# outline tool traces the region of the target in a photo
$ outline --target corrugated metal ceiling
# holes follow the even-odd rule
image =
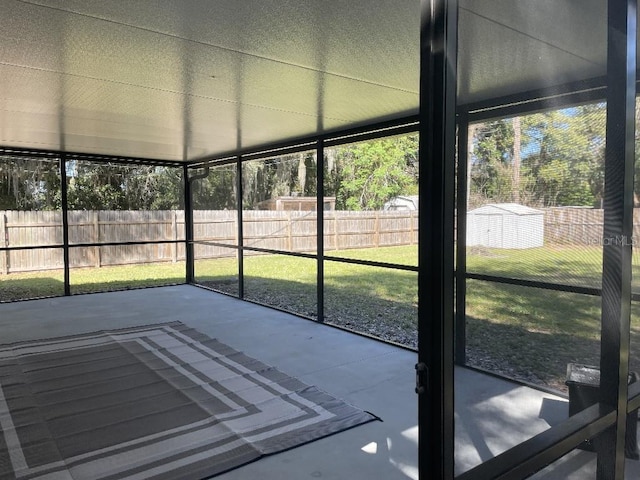
[[[196,160],[239,149],[415,114],[418,110],[420,0],[112,0],[0,0],[0,145],[181,161]],[[604,3],[599,0],[461,0],[460,25],[459,101],[463,103],[604,74],[606,44]]]

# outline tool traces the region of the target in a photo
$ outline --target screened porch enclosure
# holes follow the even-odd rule
[[[100,305],[106,291],[144,303],[158,294],[195,296],[212,309],[241,300],[255,311],[297,316],[368,349],[385,348],[406,363],[408,377],[389,388],[416,389],[415,412],[398,420],[407,443],[401,456],[383,459],[408,478],[636,478],[639,464],[629,453],[640,396],[640,383],[627,381],[640,371],[640,265],[636,251],[640,230],[640,183],[638,179],[637,0],[534,2],[515,0],[298,1],[164,0],[137,3],[9,0],[0,5],[0,310],[13,342],[30,331],[13,321],[39,305]],[[569,370],[582,365],[598,372],[600,382],[584,410],[571,409]],[[278,358],[278,348],[305,333],[279,335],[275,335],[268,356]],[[52,332],[66,331],[55,312]],[[47,336],[45,327],[33,329],[33,339]],[[389,208],[408,198],[414,208]],[[193,324],[214,330],[204,317]],[[260,352],[260,342],[247,342]]]

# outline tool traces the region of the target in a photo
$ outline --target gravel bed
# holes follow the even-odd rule
[[[378,311],[376,319],[366,318],[357,311],[351,309],[346,305],[325,305],[325,323],[337,326],[376,337],[386,341],[406,346],[413,349],[417,349],[417,328],[412,324],[385,321],[386,318],[396,318],[411,311],[410,308],[399,312],[394,308],[383,307]],[[536,375],[529,372],[524,372],[511,367],[503,359],[497,358],[477,348],[467,348],[467,364],[512,379],[557,390],[561,392],[566,392],[567,388],[561,380],[544,381]],[[316,302],[310,302],[307,296],[276,296],[266,293],[252,292],[245,297],[250,300],[314,319],[316,319]],[[231,294],[237,295],[237,284],[221,284],[210,282],[205,286]]]

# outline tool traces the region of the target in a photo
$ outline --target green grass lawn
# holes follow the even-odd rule
[[[551,246],[520,250],[492,249],[481,247],[468,247],[467,266],[467,272],[478,273],[522,279],[598,288],[601,286],[602,248],[589,246],[567,247],[555,247]],[[633,257],[633,284],[634,290],[640,292],[640,253],[635,253]]]
[[[474,280],[469,280],[467,285],[466,322],[467,353],[470,364],[536,383],[562,389],[568,362],[597,364],[599,356],[600,298],[593,296]],[[417,273],[328,261],[325,265],[325,321],[361,331],[415,347],[417,343]],[[495,250],[471,248],[467,260],[469,272],[598,288],[600,282],[601,250],[597,248],[542,248],[526,250]],[[316,314],[316,265],[315,260],[281,255],[255,255],[244,258],[246,298],[314,318]],[[70,270],[72,294],[171,284],[184,282],[184,262],[174,263],[79,269]],[[63,280],[61,271],[0,275],[0,299],[5,301],[63,294]],[[233,294],[238,292],[237,262],[235,257],[195,261],[196,282]],[[408,246],[328,253],[337,256],[403,264],[414,264],[417,246]],[[632,306],[632,341],[631,362],[632,370],[640,371],[640,304]],[[640,277],[640,270],[634,266],[635,279]]]
[[[119,290],[181,283],[185,283],[185,265],[183,261],[174,263],[143,264],[94,268],[78,268],[70,270],[70,286],[71,294]],[[40,272],[16,273],[5,275],[0,275],[0,301],[11,301],[34,298],[64,295],[64,278],[62,270],[52,270]]]
[[[409,329],[415,338],[417,311],[417,273],[327,261],[325,265],[325,320],[349,327],[365,326],[367,333],[375,334],[385,323],[402,332]],[[310,317],[315,319],[317,313],[316,292],[317,273],[315,260],[281,255],[255,255],[244,258],[244,292],[246,298]],[[199,283],[230,293],[237,293],[237,262],[228,258],[217,260],[201,260],[196,263],[196,278]],[[393,261],[396,257],[402,260],[416,254],[414,247],[394,247],[369,258],[378,260]],[[358,256],[363,250],[350,253]]]

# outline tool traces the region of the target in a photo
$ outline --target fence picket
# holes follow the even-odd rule
[[[69,236],[72,249],[72,267],[117,265],[125,263],[177,262],[185,259],[184,244],[157,245],[74,247],[73,244],[139,241],[175,241],[185,239],[184,211],[69,211]],[[417,211],[390,212],[384,211],[371,212],[332,211],[324,213],[326,250],[334,250],[417,244]],[[243,214],[245,241],[247,245],[297,252],[313,252],[316,248],[316,212],[245,210]],[[603,233],[603,214],[601,209],[566,207],[545,208],[544,233],[546,245],[599,246]],[[0,245],[8,247],[60,245],[62,240],[61,211],[7,211],[0,212]],[[196,241],[227,244],[232,248],[201,244],[198,250],[198,258],[214,258],[237,254],[234,247],[238,245],[236,211],[194,210],[194,237]],[[0,274],[61,268],[60,257],[54,249],[0,251]],[[640,242],[640,209],[635,209],[634,214],[634,241]]]
[[[6,213],[2,212],[0,215],[0,235],[2,236],[0,240],[0,244],[4,247],[8,246],[8,241],[7,218]],[[2,251],[0,257],[0,270],[5,276],[8,272],[9,264],[9,251]]]

